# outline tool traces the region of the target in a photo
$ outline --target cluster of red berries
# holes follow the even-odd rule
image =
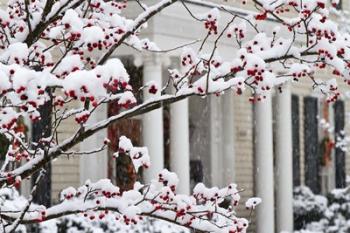
[[[19,176],[18,175],[15,179],[14,183],[14,187],[18,189],[20,188],[21,181],[21,177]]]
[[[45,210],[41,210],[43,211],[40,211],[40,216],[37,220],[37,222],[41,222],[45,220],[46,218],[46,214],[47,214]]]
[[[54,105],[57,106],[63,107],[63,106],[65,102],[65,101],[62,97],[58,96],[60,97],[55,97],[54,101]]]
[[[263,81],[263,77],[262,74],[266,71],[263,69],[259,69],[257,63],[254,67],[256,68],[251,68],[246,71],[248,76],[253,76],[256,82]]]
[[[164,178],[162,174],[159,174],[158,177],[158,181],[162,183],[164,186],[168,186],[169,181],[168,180]],[[175,185],[170,185],[169,187],[173,193],[174,191],[175,193],[176,187]]]
[[[6,181],[8,185],[13,185],[18,189],[20,187],[21,181],[21,177],[19,176],[15,177],[14,175],[13,177],[13,174],[9,172],[10,173],[6,173],[5,175],[6,177]]]
[[[72,193],[66,193],[65,192],[64,197],[66,200],[71,200],[74,196],[74,194]]]
[[[298,81],[301,77],[304,77],[308,74],[306,69],[304,69],[302,70],[297,72],[293,72],[292,75],[294,81]]]
[[[81,33],[77,32],[76,33],[74,32],[70,32],[68,39],[70,41],[76,41],[80,40],[81,36]]]
[[[118,8],[118,9],[122,9],[127,7],[127,0],[123,0],[122,2],[112,2],[111,5]]]
[[[207,30],[208,30],[209,34],[217,34],[218,32],[218,23],[216,18],[215,18],[210,14],[209,13],[205,21],[204,25]]]
[[[304,19],[309,17],[312,12],[311,10],[306,7],[308,6],[304,6],[304,7],[301,11],[301,13]]]
[[[127,216],[123,215],[123,220],[126,225],[135,224],[137,224],[137,221],[133,218],[128,218]]]
[[[340,56],[341,56],[345,54],[345,49],[344,48],[340,48],[339,50],[338,48],[337,55]]]
[[[8,151],[8,156],[13,158],[17,161],[22,161],[20,160],[25,159],[27,161],[29,161],[30,160],[29,155],[26,151],[23,151],[14,153],[10,151],[9,153]]]
[[[332,31],[330,31],[318,29],[314,27],[312,28],[311,29],[311,33],[315,34],[317,39],[319,40],[323,37],[324,37],[329,40],[332,41],[336,41],[337,39],[335,33]]]
[[[17,122],[17,118],[13,118],[10,120],[6,122],[8,123],[4,123],[0,126],[4,129],[7,129],[8,130],[12,128],[15,124]],[[3,114],[6,114],[6,112],[3,112]]]
[[[213,58],[210,62],[210,64],[216,68],[218,68],[221,64],[221,62],[214,59]]]
[[[20,59],[17,57],[15,57],[13,58],[15,63],[19,65],[20,64],[25,64],[27,62],[26,59]]]
[[[129,99],[124,102],[120,104],[119,104],[122,108],[127,109],[128,109],[134,105],[134,103]]]
[[[175,206],[176,216],[177,218],[181,217],[185,215],[186,215],[186,209],[180,208],[182,209],[177,209]],[[187,207],[189,208],[188,211],[190,208],[190,206]]]
[[[189,54],[185,55],[187,56],[183,56],[181,62],[182,66],[191,65],[193,65],[193,59],[191,55]]]
[[[340,95],[341,94],[337,91],[333,91],[332,95],[328,97],[327,98],[327,103],[329,103],[333,102],[333,103],[337,101]]]
[[[261,13],[256,15],[255,18],[257,20],[265,20],[267,17],[267,11],[265,11]]]
[[[29,117],[32,122],[36,122],[40,120],[40,118],[41,120],[40,115],[33,113],[34,114],[29,114]]]
[[[318,0],[317,5],[318,7],[322,9],[326,8],[325,7],[325,3],[323,2],[319,2]]]
[[[154,85],[152,85],[148,88],[148,92],[152,94],[156,94],[158,91],[157,86],[153,84]]]
[[[274,11],[276,14],[282,14],[286,12],[289,12],[290,10],[290,9],[285,7],[281,7]]]
[[[341,76],[341,74],[339,70],[335,69],[332,71],[332,74],[337,76]]]
[[[150,47],[149,43],[146,41],[144,41],[143,43],[143,47],[142,45],[143,49],[144,49],[148,50]]]
[[[0,18],[0,23],[3,28],[5,28],[9,26],[10,24],[10,22],[5,20],[2,18]]]
[[[326,50],[324,49],[319,49],[318,52],[319,56],[324,57],[322,58],[327,58],[331,60],[335,59],[334,58],[334,56]]]
[[[314,66],[319,68],[322,69],[326,67],[326,63],[322,62],[318,62],[320,63],[315,63]]]
[[[255,95],[248,98],[249,102],[254,103],[259,102],[267,98],[266,97],[265,95]]]
[[[87,45],[88,51],[91,52],[95,50],[95,49],[102,50],[103,46],[104,46],[101,40],[97,41],[99,42],[87,43]]]
[[[117,79],[113,79],[108,83],[104,83],[103,85],[105,89],[106,87],[106,89],[111,91],[112,92],[116,92],[116,91],[125,89],[129,87],[129,84],[126,82],[125,81],[121,82]],[[99,75],[96,76],[99,77]]]
[[[127,6],[127,0],[124,0],[120,2],[111,2],[111,6],[116,8],[120,10],[126,8]],[[95,10],[100,10],[98,11],[104,12],[104,9],[102,7],[100,2],[95,2],[97,3],[90,3],[90,5],[88,5],[92,8],[95,8]]]
[[[248,227],[247,223],[243,223],[242,226],[243,227],[236,226],[236,228],[229,230],[229,233],[239,233],[243,231],[243,229],[247,228]],[[237,224],[237,220],[234,220],[234,224]]]
[[[100,193],[107,198],[112,198],[118,196],[120,196],[120,193],[117,192],[103,191]]]
[[[331,3],[331,4],[333,7],[337,7],[338,5],[338,3],[334,0],[332,0]]]
[[[298,6],[298,2],[294,0],[293,1],[289,1],[288,4],[289,6],[296,7]]]
[[[235,34],[236,38],[240,40],[244,39],[245,36],[244,33],[243,29],[237,28],[239,27],[235,27],[234,26],[233,31]],[[227,33],[227,37],[230,38],[232,37],[232,32],[230,31]]]
[[[204,94],[205,90],[204,92],[204,89],[200,86],[197,87],[197,92],[200,94]]]
[[[81,124],[86,123],[90,116],[90,113],[87,111],[86,111],[81,114],[77,114],[75,118],[75,121],[79,124]]]

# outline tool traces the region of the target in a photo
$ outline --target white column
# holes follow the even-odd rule
[[[80,183],[84,184],[86,180],[90,179],[93,182],[97,181],[101,179],[107,178],[108,164],[108,150],[104,150],[93,154],[80,156]],[[100,148],[103,144],[104,140],[107,136],[107,128],[99,131],[85,140],[80,144],[80,151],[89,151]],[[90,117],[87,123],[90,124],[96,123],[103,120],[107,118],[107,105],[104,104],[99,106]]]
[[[211,185],[221,187],[229,184],[230,183],[234,182],[234,169],[235,165],[234,146],[234,130],[233,107],[233,95],[231,91],[229,91],[220,97],[210,96],[210,134],[211,142],[210,146],[211,170]]]
[[[224,185],[223,178],[225,167],[223,163],[224,158],[223,157],[223,129],[223,123],[222,125],[223,120],[222,103],[222,99],[215,96],[210,96],[210,123],[209,121],[210,127],[210,151],[211,181],[210,185],[220,187]]]
[[[170,123],[170,147],[171,151],[170,158],[170,165],[171,171],[175,172],[178,176],[180,181],[177,188],[177,192],[183,194],[190,194],[190,166],[189,129],[189,118],[188,99],[183,100],[178,102],[171,105],[170,112],[171,116]]]
[[[277,232],[285,231],[289,232],[293,231],[293,174],[292,165],[293,167],[292,155],[292,123],[291,114],[292,116],[291,107],[291,94],[289,85],[286,85],[283,89],[282,93],[276,95],[276,110],[275,108],[276,123],[276,177],[275,175],[277,189],[276,190],[276,210]]]
[[[151,181],[153,179],[157,178],[157,174],[164,168],[164,155],[163,116],[163,109],[159,108],[143,115],[142,126],[143,143],[148,149],[151,160],[151,167],[147,169],[144,169],[144,180],[146,183]],[[151,80],[157,83],[158,87],[162,87],[162,65],[161,61],[159,57],[155,55],[151,55],[144,58],[143,79],[144,84],[148,84]],[[144,95],[144,99],[146,102],[148,98],[153,98],[160,95],[160,89],[156,95],[153,95],[148,92],[148,88],[145,88]]]
[[[224,172],[223,176],[224,180],[224,186],[235,181],[235,152],[234,146],[235,139],[234,116],[234,105],[233,100],[234,96],[232,91],[229,91],[222,96],[223,100],[222,111],[224,113],[222,117],[223,127],[222,126],[223,136],[223,162]]]
[[[31,191],[32,187],[32,178],[30,177],[29,179],[29,177],[23,180],[22,180],[20,188],[21,194],[23,196],[27,198],[31,197],[30,196]],[[24,117],[24,123],[27,127],[28,128],[28,132],[27,135],[33,135],[33,124],[29,117]],[[54,164],[54,160],[51,164],[52,168],[52,172],[54,170],[55,162]],[[51,174],[51,178],[52,180],[52,176]],[[51,185],[54,186],[54,184]]]
[[[256,196],[262,198],[262,203],[257,208],[257,232],[262,233],[274,233],[274,192],[273,161],[273,142],[272,119],[272,110],[271,97],[269,94],[265,101],[256,103],[254,106],[254,113],[255,125],[254,129],[255,141],[255,178]]]

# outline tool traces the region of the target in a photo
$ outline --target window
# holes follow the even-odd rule
[[[342,10],[342,0],[339,0],[339,2],[337,6],[336,7],[337,10]]]
[[[335,151],[335,169],[336,167],[335,176],[335,184],[336,188],[344,188],[346,184],[345,165],[345,152],[340,148],[336,148]],[[335,139],[343,137],[342,131],[344,130],[345,122],[345,111],[344,102],[342,101],[338,101],[333,105],[334,111],[334,123],[335,121],[334,129]]]
[[[318,101],[316,98],[310,97],[304,97],[304,141],[305,163],[305,184],[315,193],[326,193],[335,188],[344,188],[346,184],[345,165],[345,152],[340,148],[335,148],[335,143],[336,138],[342,137],[345,124],[345,109],[343,101],[338,101],[331,105],[325,102]],[[293,120],[293,132],[296,123]],[[293,156],[294,154],[298,152],[293,149]],[[293,114],[296,114],[295,109],[293,109]]]
[[[41,117],[40,121],[34,123],[32,129],[32,139],[35,143],[43,137],[47,137],[51,135],[51,117],[52,103],[48,102],[39,109]],[[37,191],[35,193],[33,197],[33,201],[38,204],[41,204],[47,206],[51,206],[51,188],[51,162],[44,166],[46,174],[42,178],[39,183],[37,187]],[[34,184],[39,174],[37,171],[32,177],[32,184]]]
[[[191,187],[193,187],[198,183],[203,182],[203,176],[204,178],[203,169],[203,165],[201,160],[197,159],[198,160],[191,160],[190,163],[190,173]]]
[[[304,100],[304,142],[305,164],[305,185],[309,187],[313,192],[317,194],[321,192],[320,173],[320,164],[318,130],[318,102],[317,98],[311,97],[305,97]]]
[[[118,150],[119,136],[125,136],[132,140],[133,146],[141,146],[142,142],[141,125],[141,120],[138,116],[134,118],[122,120],[117,123],[111,124],[108,128],[108,138],[112,141],[109,145],[108,176],[112,181],[113,183],[118,184],[122,190],[128,190],[132,188],[135,182],[135,181],[139,179],[141,174],[137,174],[135,170],[131,160],[129,156],[125,156],[121,155],[116,159],[113,158],[113,154]],[[133,65],[133,60],[129,58],[121,59],[127,71],[130,75],[130,83],[134,90],[138,90],[142,85],[142,74],[143,70],[142,67],[137,67]],[[116,101],[109,103],[108,108],[108,117],[115,115],[123,111]],[[135,92],[135,96],[138,100],[138,101],[142,99],[142,92],[138,92],[137,96]]]
[[[7,139],[5,135],[1,134],[0,135],[0,146],[1,144],[0,149],[0,165],[4,162],[6,154],[8,150],[10,143],[8,139]]]
[[[299,97],[293,94],[292,99],[292,139],[293,167],[293,186],[300,186],[301,182],[300,181],[300,140],[299,135],[300,131],[300,127],[299,102]]]
[[[334,128],[334,113],[333,109],[330,104],[325,101],[320,101],[319,104],[319,150],[321,162],[320,174],[321,176],[321,189],[322,193],[326,194],[331,190],[335,188],[335,177],[334,154],[334,136],[333,132]]]

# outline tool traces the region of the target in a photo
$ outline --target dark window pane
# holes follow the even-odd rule
[[[39,109],[41,116],[41,120],[33,124],[32,137],[34,142],[38,142],[41,138],[51,136],[51,123],[52,103],[48,102]],[[41,179],[39,183],[36,191],[33,197],[35,203],[47,206],[47,207],[51,205],[51,162],[43,167],[45,170],[45,175]],[[40,171],[32,176],[32,183],[34,184]]]
[[[305,185],[309,187],[313,192],[317,194],[321,192],[320,173],[320,163],[321,163],[319,154],[318,131],[318,117],[317,119],[318,111],[318,102],[317,98],[311,97],[305,97],[304,100],[304,141],[305,163]]]
[[[337,10],[341,10],[343,7],[343,5],[342,0],[339,0],[339,2],[336,8]]]
[[[344,188],[346,184],[345,165],[345,155],[344,151],[340,148],[336,148],[335,152],[336,182],[336,188]],[[341,133],[344,129],[345,122],[344,103],[343,101],[338,101],[334,104],[334,108],[335,134],[335,138],[339,138],[343,137],[343,134]]]
[[[300,186],[300,143],[299,132],[300,128],[299,111],[299,97],[293,94],[292,99],[292,143],[293,163],[293,185],[296,186]]]
[[[195,184],[198,183],[203,182],[203,175],[204,177],[203,170],[203,166],[201,161],[199,160],[191,160],[190,163],[190,177],[191,181]]]

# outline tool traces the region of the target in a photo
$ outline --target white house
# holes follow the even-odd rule
[[[245,190],[242,194],[243,199],[253,196],[260,196],[263,200],[253,217],[255,225],[250,232],[269,233],[293,230],[292,186],[307,185],[316,193],[325,192],[336,187],[344,187],[346,174],[350,174],[350,161],[341,149],[333,149],[329,155],[324,155],[319,151],[320,145],[329,139],[333,139],[344,129],[349,132],[349,124],[345,122],[346,113],[350,108],[350,102],[343,100],[329,106],[312,93],[311,81],[305,80],[300,82],[291,84],[280,94],[277,90],[262,103],[252,104],[248,101],[249,93],[239,96],[229,92],[220,97],[210,96],[205,98],[193,97],[148,113],[102,131],[85,141],[80,146],[85,150],[98,147],[97,143],[108,137],[115,143],[121,134],[129,134],[136,144],[147,146],[152,160],[151,168],[143,172],[143,179],[149,182],[163,167],[168,167],[179,175],[180,181],[179,192],[190,193],[190,188],[197,182],[203,182],[209,185],[222,186],[234,181]],[[68,185],[77,186],[89,179],[96,180],[107,177],[113,180],[116,176],[115,161],[112,157],[113,145],[110,150],[91,155],[86,155],[79,158],[60,158],[52,163],[51,179],[52,199],[56,201],[58,192]],[[165,50],[205,37],[202,23],[194,20],[180,1],[160,13],[148,23],[148,27],[144,34],[161,48]],[[113,55],[123,60],[135,82],[154,80],[160,84],[165,83],[168,77],[167,69],[177,67],[181,50],[173,50],[167,53],[148,53],[140,54],[127,47],[122,47]],[[198,13],[205,12],[219,3],[227,4],[227,10],[244,15],[251,9],[249,5],[242,9],[238,1],[215,1],[183,0],[184,4],[192,11]],[[235,51],[234,47],[229,39],[222,39],[218,48],[220,55],[225,58],[230,58]],[[91,117],[90,121],[97,121],[105,118],[114,111],[116,106],[111,106],[101,109]],[[129,15],[136,15],[142,10],[134,1],[129,1]],[[321,119],[326,119],[335,129],[328,133],[320,128]],[[64,125],[60,130],[62,137],[74,131],[74,123]],[[247,217],[249,214],[242,206],[237,213]],[[267,21],[265,30],[272,30],[274,21]],[[222,20],[228,19],[230,14],[222,11]],[[212,41],[206,45],[205,50],[210,51],[213,45]],[[319,77],[327,77],[326,73],[320,73]],[[151,0],[144,0],[148,4],[157,1]],[[348,7],[344,1],[343,8]],[[199,43],[190,46],[198,47]]]

